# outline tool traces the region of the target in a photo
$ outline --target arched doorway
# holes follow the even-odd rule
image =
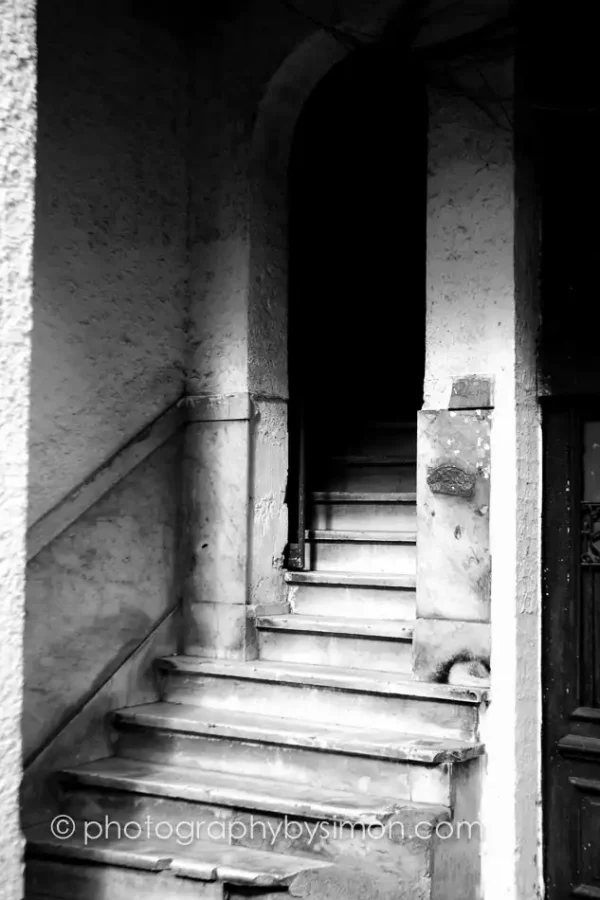
[[[417,71],[396,54],[369,47],[351,55],[332,68],[309,97],[299,117],[294,134],[289,169],[289,348],[290,392],[290,537],[292,545],[304,543],[304,500],[311,492],[344,483],[329,477],[333,458],[351,457],[365,463],[360,476],[369,487],[368,453],[380,438],[389,459],[394,455],[395,424],[413,426],[422,403],[425,345],[425,308],[427,113],[425,86]],[[379,482],[375,471],[372,485],[399,491],[402,481]],[[304,552],[300,546],[295,565],[303,566]],[[397,445],[399,452],[406,451],[406,433]]]

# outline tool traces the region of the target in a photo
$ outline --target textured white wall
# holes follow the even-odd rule
[[[32,370],[30,525],[178,397],[183,387],[184,321],[187,286],[187,180],[184,156],[186,135],[186,58],[183,49],[167,31],[129,14],[130,5],[120,0],[104,4],[68,1],[39,7],[39,106],[38,167],[35,245],[35,291]]]
[[[0,631],[3,640],[0,658],[0,857],[0,892],[3,900],[19,900],[22,896],[22,841],[20,836],[18,803],[21,774],[21,744],[20,727],[23,669],[22,649],[24,612],[25,542],[27,500],[27,421],[28,413],[32,274],[31,263],[33,233],[35,101],[35,15],[33,3],[26,0],[1,0],[0,5],[0,205]]]

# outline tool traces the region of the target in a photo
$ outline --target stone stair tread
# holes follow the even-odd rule
[[[249,886],[278,888],[288,886],[300,872],[326,867],[331,864],[312,858],[303,858],[266,851],[222,844],[212,841],[196,841],[185,847],[178,839],[142,838],[133,841],[131,837],[101,837],[86,844],[83,821],[75,823],[76,833],[74,837],[62,840],[52,837],[50,823],[42,823],[26,831],[27,851],[30,858],[76,859],[82,861],[147,870],[153,872],[168,872],[176,876],[202,881],[218,881]]]
[[[348,691],[419,698],[469,704],[478,704],[489,700],[489,690],[484,688],[442,684],[412,680],[403,675],[387,672],[307,664],[258,660],[245,661],[229,659],[218,660],[191,656],[175,656],[162,658],[158,663],[162,668],[185,674],[209,675],[226,678],[307,685],[313,687],[328,687]]]
[[[290,615],[265,615],[257,616],[255,620],[258,629],[262,630],[344,635],[371,638],[393,639],[411,641],[414,628],[414,621],[387,619],[389,620],[313,615],[292,614]]]
[[[216,772],[116,757],[111,757],[62,771],[63,776],[79,785],[114,789],[237,808],[271,812],[304,818],[358,822],[365,824],[385,823],[392,815],[415,813],[431,821],[445,819],[449,814],[448,808],[438,805],[388,799],[343,790],[329,791],[317,786],[285,782],[265,777]]]
[[[337,491],[316,491],[311,494],[313,502],[320,503],[358,504],[363,503],[402,504],[416,504],[416,492],[383,492]]]
[[[343,542],[386,543],[409,544],[416,543],[417,535],[415,531],[385,531],[351,530],[346,531],[329,529],[308,529],[305,536],[310,541]]]
[[[322,570],[318,571],[307,571],[288,571],[285,575],[286,582],[293,584],[310,584],[336,586],[361,587],[371,587],[412,589],[416,588],[416,575],[394,575],[378,573],[340,572]]]
[[[227,710],[209,710],[186,704],[158,702],[119,710],[114,714],[116,725],[149,728],[236,740],[298,747],[432,765],[454,761],[459,762],[481,755],[484,745],[463,740],[430,737],[416,734],[403,734],[397,731],[316,723],[311,721],[245,713]]]

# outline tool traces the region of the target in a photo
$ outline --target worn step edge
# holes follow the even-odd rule
[[[374,492],[316,491],[311,494],[312,503],[321,504],[367,504],[371,503],[382,504],[411,505],[416,504],[416,493],[412,492]]]
[[[256,660],[249,661],[204,659],[192,656],[173,656],[157,660],[156,665],[160,670],[177,674],[192,674],[261,682],[332,688],[340,691],[370,694],[383,694],[396,697],[413,698],[473,705],[489,702],[489,689],[408,680],[402,674],[396,677],[393,673],[326,666]]]
[[[415,531],[380,531],[350,530],[349,531],[314,529],[306,531],[306,538],[313,542],[335,542],[344,543],[355,542],[369,544],[416,544],[417,535]]]
[[[424,803],[393,801],[346,791],[328,792],[312,785],[292,784],[261,777],[198,770],[189,767],[155,764],[122,758],[113,757],[62,771],[60,778],[64,785],[116,790],[234,808],[258,811],[309,819],[350,822],[364,825],[386,823],[392,818],[416,814],[433,822],[449,818],[450,811],[446,807]]]
[[[118,710],[113,714],[116,727],[150,728],[166,732],[184,733],[201,736],[320,750],[348,755],[370,757],[430,765],[436,765],[446,762],[461,762],[482,755],[484,748],[482,744],[455,739],[438,739],[416,734],[402,734],[397,731],[328,725],[306,721],[220,710],[208,710],[190,705],[161,702]]]
[[[327,867],[331,864],[312,858],[302,858],[261,850],[257,850],[205,841],[195,841],[188,851],[174,840],[155,840],[133,841],[127,838],[106,840],[101,844],[97,841],[92,844],[84,842],[85,822],[74,823],[78,837],[62,840],[52,837],[50,822],[35,826],[26,833],[28,859],[74,859],[91,863],[140,869],[152,872],[169,872],[176,876],[202,881],[215,881],[259,887],[286,887],[303,871]]]
[[[416,575],[393,575],[374,573],[356,573],[321,571],[288,571],[285,575],[285,582],[292,584],[339,586],[354,587],[368,587],[412,590],[416,588]]]
[[[411,641],[415,622],[397,619],[381,620],[341,617],[300,615],[264,615],[255,617],[256,628],[260,631],[292,632],[310,634],[325,634],[372,639]]]

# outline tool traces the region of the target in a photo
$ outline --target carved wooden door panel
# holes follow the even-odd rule
[[[600,400],[583,405],[551,404],[544,416],[544,478],[543,679],[544,745],[543,800],[547,900],[564,900],[571,897],[600,898]]]

